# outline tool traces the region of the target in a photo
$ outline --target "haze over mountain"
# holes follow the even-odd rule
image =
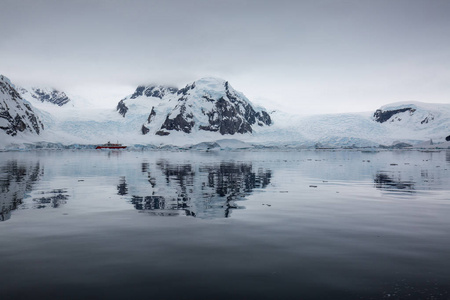
[[[3,29],[0,51],[0,73],[9,76],[17,85],[42,87],[51,86],[69,95],[80,95],[106,108],[113,106],[126,95],[132,93],[137,86],[151,83],[181,87],[204,76],[224,78],[231,83],[236,90],[243,91],[252,102],[268,109],[297,114],[316,114],[373,111],[385,104],[406,101],[419,101],[427,103],[449,103],[450,35],[450,2],[446,0],[387,0],[371,1],[349,0],[292,1],[236,0],[147,1],[137,0],[132,2],[101,0],[94,1],[10,0],[1,2],[0,24]]]

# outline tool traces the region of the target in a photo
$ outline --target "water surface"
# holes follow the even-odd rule
[[[353,151],[247,152],[160,152],[94,151],[0,152],[0,227],[1,247],[0,288],[3,299],[84,299],[91,298],[126,299],[137,297],[159,299],[450,299],[450,152],[395,151],[372,153]]]

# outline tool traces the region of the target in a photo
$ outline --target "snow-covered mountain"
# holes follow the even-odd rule
[[[57,90],[53,88],[41,88],[33,87],[29,88],[20,87],[16,88],[23,98],[28,100],[29,102],[33,103],[33,99],[42,103],[50,103],[56,105],[61,106],[65,105],[70,102],[69,97],[63,92]]]
[[[450,144],[450,125],[450,104],[429,104],[417,102],[404,102],[387,105],[371,112],[356,113],[299,116],[275,111],[268,113],[265,109],[254,106],[243,94],[233,89],[227,81],[215,78],[203,78],[192,83],[181,89],[156,85],[140,86],[131,94],[118,102],[117,106],[106,109],[95,108],[83,99],[80,103],[77,98],[68,105],[59,106],[49,102],[42,102],[32,96],[30,92],[23,93],[24,100],[7,78],[2,77],[0,108],[0,149],[9,148],[11,144],[38,144],[44,147],[48,143],[93,145],[111,141],[119,141],[130,146],[135,145],[150,145],[154,147],[168,147],[172,145],[201,150],[260,147],[372,147],[397,144],[425,145],[431,142]]]
[[[0,74],[0,131],[1,131],[10,136],[15,136],[19,133],[26,133],[39,135],[44,128],[44,126],[30,104],[22,98],[9,79]]]
[[[133,94],[120,101],[117,107],[118,112],[126,118],[128,114],[144,110],[148,110],[148,116],[142,125],[141,130],[142,134],[165,136],[177,131],[189,134],[204,131],[221,133],[219,135],[230,135],[251,133],[255,130],[255,126],[264,127],[273,124],[269,115],[263,108],[257,108],[241,93],[234,90],[228,82],[218,78],[203,78],[192,83],[181,89],[159,86],[139,86]]]

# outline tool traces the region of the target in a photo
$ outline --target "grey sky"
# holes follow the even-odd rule
[[[289,1],[201,0],[157,1],[100,1],[0,0],[0,72],[18,84],[53,86],[112,107],[139,84],[160,83],[181,86],[205,76],[220,77],[229,81],[233,87],[247,95],[255,103],[296,113],[320,113],[373,110],[384,104],[400,101],[416,101],[450,103],[450,1],[423,0],[387,1],[341,0]]]

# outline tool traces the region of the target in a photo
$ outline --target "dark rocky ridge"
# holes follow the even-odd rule
[[[135,92],[131,95],[130,99],[134,99],[140,96],[144,95],[148,97],[155,97],[161,99],[166,95],[169,94],[173,94],[177,93],[178,89],[174,87],[154,86],[138,86]]]
[[[67,95],[63,92],[53,89],[50,93],[45,91],[38,88],[33,88],[32,91],[33,89],[32,97],[42,102],[47,102],[52,103],[59,106],[62,106],[68,103],[70,100]]]
[[[33,133],[39,134],[44,128],[43,124],[36,115],[29,104],[24,101],[17,90],[16,90],[4,76],[0,75],[0,92],[2,95],[0,102],[0,118],[6,121],[1,122],[0,129],[9,135],[14,136],[19,132],[29,131]]]
[[[55,89],[44,89],[33,87],[28,90],[22,87],[17,88],[17,90],[21,95],[25,95],[26,93],[30,94],[32,98],[43,103],[46,102],[61,106],[65,105],[71,101],[69,97],[63,92]]]

